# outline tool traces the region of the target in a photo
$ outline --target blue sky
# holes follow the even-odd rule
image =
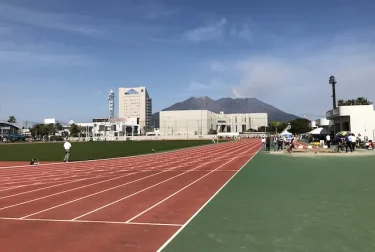
[[[331,107],[329,76],[333,73],[339,82],[337,86],[338,98],[350,98],[364,96],[375,101],[375,1],[337,1],[258,1],[168,0],[164,1],[92,0],[1,0],[0,7],[0,118],[6,119],[10,115],[14,115],[20,120],[41,121],[45,118],[57,118],[64,121],[89,121],[93,117],[107,117],[107,94],[111,88],[118,92],[118,87],[146,86],[153,100],[154,112],[193,96],[208,96],[214,99],[224,97],[255,97],[287,112],[301,116],[305,114],[312,118],[322,115]]]

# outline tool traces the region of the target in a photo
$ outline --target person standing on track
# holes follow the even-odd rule
[[[331,145],[331,139],[329,133],[326,137],[326,143],[328,147],[329,149]]]
[[[69,162],[69,159],[71,147],[71,144],[67,139],[64,144],[65,154],[66,152],[64,159],[63,163],[64,162]]]

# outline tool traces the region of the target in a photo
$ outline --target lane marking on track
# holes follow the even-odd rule
[[[208,173],[200,177],[194,181],[182,188],[172,194],[160,201],[150,207],[138,214],[126,221],[128,223],[132,221],[151,210],[169,199],[181,192],[187,188],[193,185],[198,182],[202,179],[208,176],[213,173],[217,170],[224,166],[224,165],[229,163],[232,162],[251,150],[257,147],[256,145],[244,152],[242,154],[235,157],[228,162],[224,163],[226,164],[221,165]]]
[[[249,159],[232,177],[228,179],[228,181],[223,184],[223,186],[218,189],[211,198],[198,209],[189,219],[185,224],[165,242],[156,252],[161,252],[177,235],[194,219],[203,209],[224,187],[244,168],[257,154],[261,150],[261,146],[258,142],[259,148],[258,152],[251,157]]]
[[[24,221],[39,222],[37,221],[44,222],[53,222],[72,223],[86,223],[91,224],[89,223],[107,224],[111,224],[130,225],[137,225],[156,226],[165,226],[180,227],[183,225],[179,224],[159,223],[152,223],[132,222],[128,223],[124,222],[108,221],[99,221],[79,220],[69,220],[49,219],[25,219],[6,217],[0,217],[0,220],[9,220],[20,221]]]
[[[164,174],[168,174],[168,172],[182,172],[178,170],[175,170],[179,167],[172,167],[170,169],[155,173],[142,178],[125,183],[111,188],[100,191],[95,193],[78,198],[52,207],[21,217],[21,219],[24,219],[37,214],[44,212],[75,202],[95,195],[127,185],[156,175],[164,173]],[[53,195],[46,196],[28,201],[3,208],[0,208],[0,210],[7,208],[24,204],[35,201],[41,199],[48,198],[48,197],[60,194],[65,192],[60,192]],[[182,175],[199,168],[210,163],[212,163],[212,161],[208,161],[208,162],[203,163],[195,168],[179,174],[179,175],[169,178],[171,179]],[[94,210],[84,215],[82,215],[73,219],[73,220],[78,219],[96,211],[102,209],[100,208],[101,209]],[[126,196],[126,198],[130,197],[141,192],[145,191],[145,189],[142,190],[135,193],[135,194]],[[152,188],[152,187],[165,182],[170,180],[169,179],[161,182],[146,189]],[[126,199],[124,198],[117,201],[111,203],[107,205],[108,206],[112,204],[116,203],[121,200]],[[237,149],[243,149],[244,147],[242,146]],[[76,189],[71,189],[67,191],[72,191]],[[103,206],[101,207],[103,208],[107,206]]]
[[[55,185],[50,186],[42,188],[40,188],[28,191],[15,194],[5,196],[0,198],[1,199],[7,198],[20,195],[29,193],[37,191],[39,191],[51,188],[61,186],[67,184],[74,183],[80,181],[92,179],[96,179],[94,178],[86,178],[79,179],[62,183]],[[222,147],[224,146],[222,145],[217,148],[214,149],[220,151],[227,148]],[[142,170],[137,170],[133,169],[133,171],[138,172],[148,172],[149,170],[144,171]],[[169,169],[167,169],[163,171],[167,171]],[[153,170],[152,168],[151,171]],[[11,190],[13,189],[8,189]],[[211,149],[210,151],[212,151]],[[194,153],[196,153],[195,151]],[[206,154],[206,151],[205,152]]]
[[[126,196],[115,201],[98,208],[79,216],[72,219],[72,220],[76,220],[93,213],[107,207],[119,202],[123,200],[133,196],[150,189],[161,184],[171,180],[175,178],[183,175],[190,172],[190,169],[189,171],[187,171],[172,177],[153,185],[136,192],[132,194]],[[195,170],[202,166],[206,165],[208,163],[212,163],[212,161],[209,162],[205,163],[204,163],[193,169],[191,169],[191,170]],[[230,160],[219,166],[218,168],[220,168],[228,163],[232,161],[233,160]],[[242,149],[246,147],[248,146],[241,146],[241,147],[237,149]]]

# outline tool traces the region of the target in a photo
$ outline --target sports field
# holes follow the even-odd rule
[[[70,158],[71,161],[89,160],[95,159],[121,157],[129,156],[152,153],[152,149],[158,152],[190,147],[211,143],[211,140],[161,140],[159,141],[126,141],[122,142],[118,141],[98,142],[72,142],[72,148]],[[4,144],[0,144],[0,161],[29,161],[33,158],[39,158],[42,162],[47,161],[62,161],[64,157],[65,153],[63,146],[63,142],[57,142],[55,143],[36,143]]]
[[[303,157],[295,155],[275,155],[259,152],[260,140],[243,140],[236,142],[214,144],[146,156],[34,166],[0,168],[0,251],[132,251],[141,252],[162,251],[166,252],[179,251],[289,251],[375,251],[374,232],[375,228],[374,171],[372,157]]]

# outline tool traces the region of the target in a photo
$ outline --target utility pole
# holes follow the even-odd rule
[[[337,107],[336,101],[336,97],[335,86],[337,82],[336,81],[334,76],[332,76],[334,75],[330,76],[329,80],[329,84],[332,85],[332,91],[333,105],[333,109],[336,109]]]

